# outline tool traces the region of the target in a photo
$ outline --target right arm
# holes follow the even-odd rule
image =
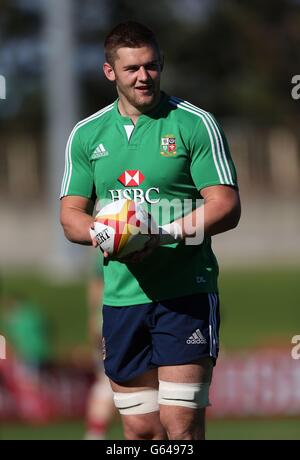
[[[94,203],[90,199],[79,196],[70,195],[72,196],[64,196],[61,200],[60,217],[60,221],[65,233],[66,238],[72,242],[85,245],[94,245],[92,242],[89,230],[93,226],[94,220],[91,214],[92,214]]]
[[[86,143],[82,143],[82,134],[79,125],[71,132],[66,148],[65,163],[65,167],[60,196],[61,200],[60,215],[60,221],[67,239],[75,243],[86,245],[93,245],[89,231],[94,221],[92,215],[94,204],[92,199],[94,186],[94,180],[93,173]]]

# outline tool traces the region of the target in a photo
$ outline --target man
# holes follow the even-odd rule
[[[217,283],[218,265],[211,249],[211,236],[236,227],[240,216],[240,206],[235,171],[224,135],[211,115],[187,102],[171,97],[160,91],[160,79],[163,61],[156,39],[150,30],[139,23],[129,22],[117,25],[105,39],[106,62],[103,67],[106,78],[115,84],[119,98],[115,102],[76,125],[68,141],[66,152],[66,165],[61,194],[61,221],[66,237],[73,242],[91,245],[90,230],[94,221],[90,215],[95,196],[100,200],[114,200],[129,196],[146,204],[190,200],[196,203],[202,197],[205,205],[193,207],[191,212],[177,215],[175,221],[162,222],[162,237],[154,236],[145,250],[122,261],[110,260],[106,252],[104,304],[103,311],[103,335],[105,343],[105,370],[110,379],[116,406],[120,409],[126,439],[170,439],[193,440],[205,438],[205,407],[209,405],[208,395],[212,372],[218,353],[219,306]],[[201,233],[202,226],[206,237],[196,245],[185,243]],[[170,244],[163,245],[166,233]]]

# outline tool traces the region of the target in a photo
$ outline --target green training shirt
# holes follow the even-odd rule
[[[222,184],[237,187],[237,182],[235,169],[224,133],[211,114],[187,102],[162,93],[160,102],[154,110],[139,117],[135,127],[130,118],[122,116],[118,109],[118,100],[93,115],[78,123],[73,130],[67,143],[65,171],[62,184],[61,196],[76,195],[102,201],[130,198],[147,205],[159,224],[167,223],[184,214],[180,206],[185,200],[192,204],[189,212],[197,206],[196,200],[201,199],[200,190],[209,186]],[[218,267],[216,259],[211,248],[211,239],[206,237],[201,245],[187,245],[183,242],[157,248],[149,257],[139,264],[126,264],[111,260],[104,268],[104,303],[113,306],[125,306],[140,304],[202,292],[217,292]],[[162,203],[174,202],[178,203],[171,212],[157,211]]]

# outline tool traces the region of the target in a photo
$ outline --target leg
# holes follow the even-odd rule
[[[165,431],[160,421],[158,407],[157,405],[157,410],[149,412],[139,413],[121,414],[125,439],[128,440],[160,440],[167,439]],[[112,388],[115,394],[115,398],[122,399],[120,394],[124,394],[128,395],[131,393],[141,393],[141,398],[143,391],[153,390],[157,391],[158,387],[157,369],[153,369],[140,376],[133,379],[125,383],[119,384],[115,382],[111,381]],[[140,412],[132,403],[133,411],[132,409],[128,412]],[[145,409],[146,411],[151,409]]]
[[[198,408],[188,407],[184,396],[180,398],[176,401],[175,396],[170,396],[170,399],[166,399],[160,403],[160,418],[161,422],[168,434],[168,438],[172,440],[205,440],[205,406],[207,403],[199,401]],[[159,381],[170,382],[169,387],[172,388],[172,383],[183,383],[191,384],[200,382],[210,384],[212,373],[212,362],[210,358],[202,358],[197,363],[184,365],[172,366],[166,366],[159,368]],[[164,387],[167,388],[169,386],[164,382]]]

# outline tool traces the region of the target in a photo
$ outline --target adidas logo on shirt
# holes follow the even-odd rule
[[[199,329],[197,329],[186,341],[187,344],[206,344],[207,342],[206,340]]]
[[[109,155],[103,144],[99,144],[94,151],[91,157],[91,159],[95,159]]]

